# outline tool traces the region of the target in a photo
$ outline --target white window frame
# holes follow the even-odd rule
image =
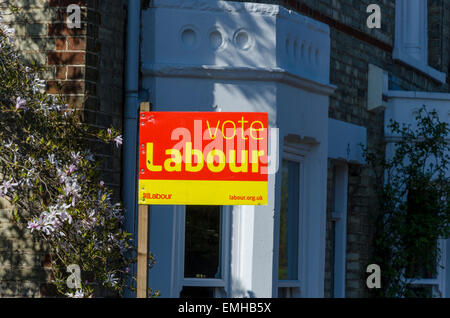
[[[445,83],[446,79],[446,74],[439,71],[433,68],[428,65],[428,9],[427,0],[396,0],[395,5],[395,38],[393,54],[393,59],[398,60],[411,66],[428,75],[441,83]]]
[[[345,298],[346,278],[346,253],[347,231],[347,214],[348,182],[348,165],[345,163],[334,163],[334,176],[333,180],[334,194],[333,198],[334,202],[334,208],[331,214],[332,219],[335,223],[334,239],[335,243],[334,250],[334,265],[332,269],[334,272],[334,288],[333,293],[334,298]]]
[[[419,279],[409,279],[408,282],[409,285],[418,285],[433,286],[437,288],[433,290],[433,297],[441,298],[444,297],[448,297],[446,287],[447,274],[447,270],[449,270],[447,266],[447,259],[448,255],[447,246],[447,240],[443,239],[438,239],[438,245],[441,252],[440,259],[438,265],[436,278],[426,279],[421,278]]]
[[[285,142],[283,148],[282,159],[280,162],[280,169],[281,171],[282,160],[298,162],[300,166],[299,169],[299,204],[298,245],[298,280],[278,280],[279,256],[280,217],[280,212],[277,213],[276,224],[277,231],[276,232],[277,238],[275,241],[276,243],[274,247],[274,256],[276,259],[274,266],[275,273],[273,277],[277,277],[274,282],[276,297],[278,297],[279,288],[283,288],[287,289],[286,293],[287,297],[297,298],[302,296],[302,278],[304,275],[304,265],[307,256],[305,247],[306,237],[306,233],[305,212],[307,208],[306,193],[306,182],[307,178],[306,159],[307,154],[311,149],[311,145],[301,144],[297,144]]]
[[[178,246],[175,250],[177,254],[176,257],[176,262],[178,265],[175,269],[175,274],[178,279],[178,298],[184,287],[206,287],[215,288],[214,297],[219,298],[229,296],[229,273],[231,230],[231,210],[230,206],[220,206],[221,220],[221,237],[220,244],[222,244],[221,249],[221,268],[222,278],[218,279],[212,278],[185,278],[184,275],[185,253],[185,238],[186,206],[179,206],[180,218],[177,219],[177,235],[178,237],[176,241]]]

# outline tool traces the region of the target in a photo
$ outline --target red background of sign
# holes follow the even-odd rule
[[[259,173],[251,173],[251,163],[248,164],[248,172],[244,173],[235,173],[230,171],[228,162],[225,166],[225,169],[219,173],[213,173],[207,167],[206,163],[201,171],[197,172],[188,172],[184,170],[185,165],[183,161],[181,172],[168,172],[163,169],[161,172],[153,172],[148,170],[146,166],[146,145],[143,149],[142,146],[148,143],[154,143],[154,148],[153,161],[155,165],[159,165],[163,166],[165,160],[170,157],[165,154],[165,150],[174,148],[181,140],[171,140],[172,130],[182,127],[190,131],[193,148],[197,149],[194,133],[194,120],[202,120],[202,131],[208,130],[207,121],[208,119],[213,135],[216,131],[217,124],[220,119],[220,125],[216,132],[221,131],[222,124],[228,120],[234,121],[238,129],[243,125],[239,122],[243,116],[246,122],[244,128],[246,129],[250,128],[251,123],[258,120],[264,124],[264,128],[268,129],[268,114],[264,113],[244,112],[246,113],[198,112],[143,112],[140,116],[139,171],[139,179],[168,180],[224,180],[247,181],[268,181],[268,175],[261,173],[261,167],[267,167],[267,158],[268,150],[267,133],[265,140],[259,141],[258,150],[263,150],[265,155],[260,158],[260,166]],[[238,138],[242,139],[240,130],[238,130],[234,139],[234,146],[238,145]],[[214,140],[202,140],[202,152],[207,145]],[[246,142],[245,150],[249,150],[249,141],[251,136]],[[224,138],[223,143],[223,149],[224,153],[226,149],[226,141]],[[225,128],[233,127],[229,122]],[[254,128],[260,128],[260,125],[255,125]],[[254,130],[254,137],[258,133]],[[263,137],[262,133],[257,136]]]

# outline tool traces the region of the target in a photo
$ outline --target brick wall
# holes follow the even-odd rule
[[[428,34],[429,56],[429,63],[431,66],[444,72],[448,72],[450,68],[450,54],[448,53],[450,50],[450,2],[445,0],[428,0]]]
[[[23,59],[28,63],[35,63],[47,67],[43,75],[47,82],[47,93],[63,96],[71,107],[82,110],[85,123],[99,127],[106,128],[112,125],[116,128],[122,128],[123,83],[124,59],[124,41],[126,12],[123,0],[10,0],[9,3],[20,8],[19,14],[10,14],[6,2],[0,1],[0,9],[3,15],[3,21],[16,29],[16,46],[20,49]],[[0,204],[0,297],[33,297],[52,296],[54,292],[49,285],[48,252],[43,242],[38,241],[24,228],[24,224],[16,224],[11,220],[12,208],[3,200]],[[94,143],[90,146],[99,159],[105,159],[101,172],[106,183],[115,190],[115,198],[120,198],[121,168],[121,153],[112,147]],[[80,29],[70,29],[65,25],[67,6],[71,4],[78,4],[81,8],[82,25]]]

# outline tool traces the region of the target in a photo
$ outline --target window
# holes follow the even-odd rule
[[[200,297],[221,297],[225,296],[225,278],[226,274],[224,258],[226,257],[226,250],[224,245],[226,240],[225,236],[227,232],[225,227],[228,223],[226,219],[226,214],[220,206],[186,206],[185,220],[184,251],[184,278],[182,282],[182,290],[179,297],[191,298]]]
[[[393,58],[401,61],[415,68],[437,80],[443,83],[446,81],[446,75],[433,68],[428,65],[428,9],[427,0],[396,0],[395,17],[395,38]]]
[[[408,261],[408,265],[405,271],[406,278],[410,278],[411,297],[425,298],[428,297],[443,297],[445,288],[445,276],[444,268],[446,257],[446,246],[445,241],[436,237],[434,242],[427,243],[420,239],[421,235],[421,231],[429,231],[429,229],[422,226],[418,227],[411,227],[415,224],[427,223],[427,217],[435,212],[437,208],[431,203],[439,201],[433,192],[429,192],[423,184],[414,185],[410,185],[408,189],[407,202],[408,207],[407,212],[407,222],[415,221],[414,223],[410,223],[410,227],[414,229],[415,236],[410,235],[404,238],[406,248],[409,255],[412,255]],[[437,258],[439,249],[441,253],[441,259]],[[420,258],[415,255],[421,255]]]
[[[300,209],[300,162],[287,160],[283,160],[281,170],[281,194],[280,217],[279,248],[278,263],[278,285],[279,289],[278,294],[279,297],[294,297],[299,291],[299,254],[300,256],[299,241]]]
[[[407,277],[410,279],[410,293],[409,297],[423,298],[440,297],[449,297],[446,294],[446,269],[445,264],[448,263],[447,256],[448,255],[446,246],[447,244],[446,240],[438,239],[436,244],[432,245],[430,251],[426,259],[421,260],[411,260],[410,266],[406,270]],[[440,260],[434,256],[438,246],[440,249],[441,255]],[[418,277],[411,277],[415,275]]]
[[[346,261],[346,244],[347,234],[346,230],[347,216],[347,197],[348,175],[348,166],[344,164],[340,165],[335,165],[333,169],[332,197],[332,221],[330,237],[331,239],[330,276],[330,296],[333,298],[341,298],[345,297],[345,283]]]

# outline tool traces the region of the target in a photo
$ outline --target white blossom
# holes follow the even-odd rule
[[[70,298],[84,298],[85,296],[83,291],[81,290],[76,290],[75,293],[66,293],[65,295]]]
[[[122,145],[123,141],[123,139],[121,135],[118,136],[114,138],[114,142],[116,143],[116,147],[118,148]]]
[[[26,110],[27,108],[25,106],[26,104],[26,100],[21,98],[22,97],[17,97],[17,99],[15,101],[15,107],[17,110],[21,109]]]
[[[49,163],[55,166],[57,166],[57,160],[55,158],[55,154],[50,154],[49,153],[48,158]]]
[[[4,184],[0,185],[0,196],[3,196],[8,194],[8,192],[13,192],[15,187],[19,186],[18,185],[18,183],[15,183],[12,178],[8,181],[3,181],[3,183]]]
[[[118,284],[119,279],[115,277],[115,276],[112,272],[110,275],[109,273],[104,283],[107,284],[114,286]]]
[[[91,161],[91,162],[95,161],[94,156],[93,154],[89,152],[86,156],[86,160]]]
[[[66,211],[71,206],[63,204],[53,206],[49,207],[49,211],[45,211],[41,213],[39,219],[34,219],[28,222],[28,227],[32,232],[35,230],[40,231],[44,233],[48,236],[52,235],[56,231],[61,228],[66,221],[69,224],[71,224],[73,220],[71,215]]]

